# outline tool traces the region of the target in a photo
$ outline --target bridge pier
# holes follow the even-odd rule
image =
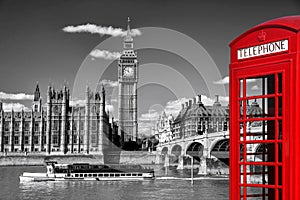
[[[199,168],[198,175],[207,175],[208,174],[207,171],[207,164],[206,159],[207,157],[206,156],[202,156],[200,159],[200,164]]]
[[[157,153],[155,159],[155,164],[162,164],[164,162],[162,158],[163,156]]]
[[[178,164],[177,169],[181,169],[180,170],[184,169],[184,157],[185,156],[181,155],[179,156],[178,157]]]
[[[170,166],[170,161],[169,154],[165,154],[164,167],[167,168]]]

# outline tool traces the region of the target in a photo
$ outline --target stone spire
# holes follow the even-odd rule
[[[34,101],[39,101],[40,97],[40,92],[38,82],[37,83],[36,88],[34,94]]]
[[[124,38],[124,49],[133,49],[133,40],[131,31],[130,26],[130,21],[131,21],[129,17],[128,16],[127,23],[127,27],[126,36]]]

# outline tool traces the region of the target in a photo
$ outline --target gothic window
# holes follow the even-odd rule
[[[77,144],[77,135],[74,135],[73,138],[73,144]]]
[[[34,122],[34,131],[37,132],[39,131],[39,122]]]
[[[4,131],[9,131],[10,129],[10,122],[4,122]]]
[[[16,131],[20,131],[20,122],[15,122],[14,125],[14,130]]]
[[[53,121],[52,131],[53,130],[59,130],[59,122],[60,121],[57,120]]]
[[[4,136],[4,144],[7,145],[9,144],[9,136]]]
[[[24,139],[24,144],[27,145],[29,144],[29,136],[25,136]]]
[[[84,121],[80,121],[80,130],[84,130]]]
[[[53,135],[52,137],[52,141],[53,145],[58,145],[58,135]]]
[[[91,137],[91,142],[93,145],[97,144],[97,138],[95,134],[92,134]]]
[[[14,136],[14,144],[17,145],[19,144],[19,136]]]
[[[73,122],[73,130],[76,131],[77,129],[77,123]]]
[[[68,144],[70,143],[70,136],[71,135],[67,134],[65,140],[67,145]]]
[[[66,121],[66,130],[71,130],[71,126],[70,125],[71,122],[70,121]]]
[[[83,135],[80,135],[80,144],[83,144]]]
[[[33,139],[33,144],[37,145],[39,142],[39,136],[34,136]]]
[[[96,120],[92,120],[92,130],[96,131],[97,129],[97,121]]]
[[[30,123],[29,122],[25,122],[25,131],[29,131],[30,129]]]
[[[44,134],[42,137],[42,144],[46,144],[46,136]]]

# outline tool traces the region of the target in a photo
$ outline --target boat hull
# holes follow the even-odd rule
[[[127,181],[135,181],[150,180],[154,179],[154,177],[152,173],[72,173],[68,174],[66,173],[52,174],[42,173],[31,173],[25,172],[19,177],[20,181],[20,182],[33,181],[37,182],[44,181]]]

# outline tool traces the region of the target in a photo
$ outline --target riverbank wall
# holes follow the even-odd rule
[[[28,154],[22,153],[18,153],[0,154],[0,166],[25,166],[44,165],[46,161],[56,161],[59,163],[71,163],[69,164],[78,163],[101,164],[146,164],[144,165],[150,164],[154,164],[157,156],[153,153],[136,151],[132,152],[126,151],[120,151],[118,152],[112,152],[101,154],[68,154],[64,155],[56,154],[47,155],[43,153],[32,153]]]

